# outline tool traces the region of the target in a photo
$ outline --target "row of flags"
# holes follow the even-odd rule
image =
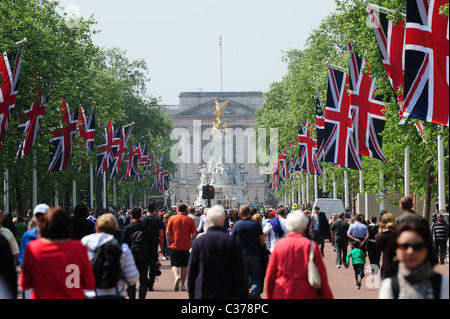
[[[103,137],[105,143],[97,147],[97,161],[98,167],[97,176],[110,170],[110,179],[114,178],[119,171],[126,155],[128,154],[127,167],[121,180],[131,177],[138,180],[145,174],[149,173],[155,164],[155,155],[153,150],[149,153],[146,145],[130,146],[129,140],[134,122],[116,130],[110,120],[106,125]],[[95,149],[94,141],[96,134],[96,126],[95,115],[92,111],[87,117],[83,108],[71,112],[68,103],[63,101],[59,109],[62,119],[61,126],[52,130],[51,151],[51,158],[48,172],[52,172],[65,170],[69,167],[72,157],[72,151],[75,141],[77,134],[86,148],[86,157]],[[2,143],[9,124],[11,120],[11,113],[15,106],[18,89],[19,77],[22,59],[23,45],[21,43],[16,57],[9,57],[5,52],[0,59],[0,78],[1,82],[0,99],[0,152],[3,145]],[[38,92],[29,109],[24,112],[23,120],[18,128],[19,134],[22,138],[17,154],[17,158],[24,158],[33,147],[40,129],[47,105],[47,99]],[[168,171],[163,170],[163,155],[157,168],[154,188],[162,192],[169,190]],[[10,58],[15,60],[14,68],[9,64]],[[80,173],[85,166],[84,161],[79,168]],[[53,82],[49,86],[50,90]]]
[[[272,180],[267,175],[267,186],[278,191],[281,183],[292,179],[292,171],[298,171],[323,176],[319,161],[329,162],[341,167],[362,171],[361,157],[365,156],[388,162],[383,152],[381,134],[384,129],[386,117],[383,111],[386,107],[382,96],[378,94],[377,80],[372,75],[366,61],[360,58],[355,51],[352,44],[347,43],[348,59],[348,72],[335,67],[329,67],[326,106],[321,103],[319,88],[318,95],[315,125],[304,122],[298,134],[299,155],[290,162],[287,158],[287,152],[283,149],[272,167]],[[449,48],[448,17],[439,13],[439,8],[449,2],[444,0],[408,0],[406,20],[395,22],[388,19],[386,14],[368,7],[367,10],[382,57],[386,72],[399,104],[399,124],[406,124],[406,118],[419,119],[416,128],[424,142],[426,140],[422,121],[449,126]],[[316,129],[316,139],[313,138],[312,130]]]

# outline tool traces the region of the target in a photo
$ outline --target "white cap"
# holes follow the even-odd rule
[[[34,208],[33,215],[35,215],[39,213],[41,213],[45,214],[49,208],[50,207],[46,204],[40,204],[38,205]]]

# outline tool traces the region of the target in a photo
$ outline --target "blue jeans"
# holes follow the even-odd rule
[[[262,278],[262,269],[260,261],[260,255],[254,256],[243,256],[244,262],[244,270],[246,275],[246,279],[250,277],[251,291],[251,295],[255,296],[261,294]]]
[[[364,272],[364,268],[365,264],[353,264],[353,266],[355,274],[356,283],[359,287],[358,280],[358,275],[362,276],[361,277],[361,281],[363,279],[365,275]]]

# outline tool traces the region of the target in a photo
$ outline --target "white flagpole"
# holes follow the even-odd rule
[[[350,207],[349,202],[349,189],[348,180],[347,171],[345,168],[344,173],[344,184],[345,202],[345,209],[346,209]]]
[[[36,207],[38,199],[37,198],[37,179],[36,160],[36,151],[34,148],[33,153],[33,198],[32,196],[33,207]]]
[[[333,199],[337,199],[337,184],[335,179],[333,179]]]
[[[314,200],[317,200],[318,198],[318,176],[316,175],[314,175],[314,182],[315,186],[314,193]]]
[[[310,202],[310,198],[309,183],[309,174],[307,174],[306,177],[306,203],[309,204]]]
[[[114,178],[113,183],[113,205],[115,208],[117,203],[116,200],[116,178]]]
[[[441,210],[445,209],[445,177],[444,156],[444,143],[443,138],[442,136],[444,131],[444,127],[442,125],[439,133],[438,136],[438,202],[439,210]]]
[[[220,35],[220,66],[221,85],[221,92],[223,92],[223,60],[222,56],[223,58],[222,51],[222,35]]]
[[[384,173],[382,170],[379,174],[379,181],[381,187],[383,184],[384,177]],[[385,199],[383,198],[380,203],[380,211],[385,210]],[[384,193],[383,191],[380,191],[380,196],[382,197]]]
[[[91,162],[90,167],[90,206],[93,211],[94,207],[94,198],[93,200],[94,186],[93,170],[93,166]]]
[[[76,189],[77,187],[75,179],[73,182],[73,209],[74,209],[77,203]]]
[[[107,209],[107,183],[106,170],[103,174],[103,208],[106,209]]]
[[[404,152],[405,152],[404,157],[404,176],[405,174],[404,183],[404,196],[410,196],[411,193],[410,188],[410,147],[408,146],[406,146]]]

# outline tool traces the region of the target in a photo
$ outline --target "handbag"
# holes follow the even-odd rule
[[[320,289],[321,287],[321,278],[318,270],[314,262],[314,241],[311,241],[311,246],[308,265],[307,273],[308,277],[308,281],[311,287],[315,289]]]

